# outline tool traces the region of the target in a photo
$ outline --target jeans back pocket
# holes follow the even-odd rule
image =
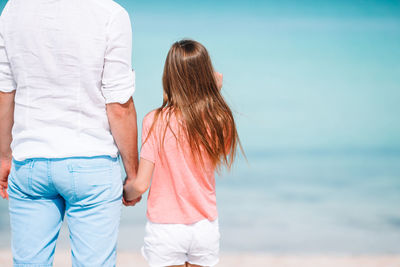
[[[110,164],[74,164],[69,166],[69,170],[72,176],[72,181],[73,197],[71,200],[73,203],[81,205],[94,205],[102,202],[107,201],[112,183],[112,168]]]
[[[32,174],[33,160],[29,160],[19,161],[13,160],[12,163],[11,170],[8,181],[9,185],[9,189],[8,190],[9,194],[13,194],[22,197],[29,197],[32,193]]]

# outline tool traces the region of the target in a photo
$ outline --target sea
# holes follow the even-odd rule
[[[133,30],[133,64],[137,78],[134,98],[138,114],[139,128],[146,113],[160,105],[162,100],[161,76],[166,55],[172,43],[183,38],[190,38],[202,42],[210,53],[215,69],[224,74],[223,95],[233,110],[244,152],[239,154],[233,168],[217,176],[217,198],[221,236],[221,251],[233,252],[319,254],[400,254],[400,19],[400,2],[371,0],[323,1],[311,0],[239,1],[235,0],[205,1],[145,1],[117,0],[130,14]],[[135,207],[123,208],[119,241],[119,250],[138,251],[143,242],[146,204],[146,197]],[[10,231],[7,200],[0,200],[0,249],[10,248]],[[57,248],[69,248],[67,221],[62,228]],[[0,10],[4,8],[6,0],[0,0]]]

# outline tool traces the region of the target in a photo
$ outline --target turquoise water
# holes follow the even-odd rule
[[[139,118],[160,104],[162,96],[161,77],[164,60],[169,47],[175,40],[185,37],[193,38],[205,44],[211,55],[216,69],[225,74],[223,93],[235,111],[239,130],[248,160],[239,159],[233,171],[218,180],[218,196],[223,250],[314,253],[318,252],[361,253],[400,253],[400,82],[400,1],[394,1],[223,1],[140,1],[118,0],[131,14],[134,31],[133,63],[137,73],[137,90],[135,98]],[[136,207],[124,210],[121,226],[120,249],[137,249],[142,241],[144,222],[145,202]],[[9,240],[6,201],[0,201],[0,246],[8,246]],[[61,238],[60,246],[67,246],[65,233]]]

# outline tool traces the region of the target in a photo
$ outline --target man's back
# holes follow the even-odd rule
[[[117,149],[110,131],[106,111],[106,104],[115,102],[124,103],[132,96],[134,89],[134,76],[131,70],[131,30],[129,17],[125,10],[111,0],[58,0],[54,1],[42,0],[10,0],[2,15],[0,28],[6,53],[16,88],[15,105],[15,112],[12,149],[14,158],[21,160],[29,158],[59,158],[83,156],[87,157],[101,155],[117,156]]]
[[[122,188],[121,169],[116,153],[120,154],[128,179],[135,177],[137,165],[137,126],[136,113],[132,96],[134,89],[134,77],[131,66],[132,32],[128,14],[124,9],[111,0],[9,0],[0,19],[0,197],[9,198],[9,209],[14,266],[52,266],[56,242],[64,216],[68,218],[73,266],[115,266],[118,232],[122,201]]]

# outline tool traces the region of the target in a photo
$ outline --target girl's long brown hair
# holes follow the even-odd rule
[[[200,161],[201,165],[204,166],[204,152],[215,168],[219,168],[221,165],[225,165],[229,169],[232,165],[236,154],[237,146],[240,143],[233,115],[231,110],[222,96],[218,87],[210,57],[205,47],[198,42],[191,40],[183,40],[174,43],[170,49],[166,59],[162,81],[164,93],[164,99],[161,107],[155,111],[153,124],[150,130],[147,138],[149,137],[158,119],[163,118],[166,122],[161,145],[164,141],[166,129],[170,127],[169,123],[172,113],[179,118],[182,123],[184,132],[194,158]]]

